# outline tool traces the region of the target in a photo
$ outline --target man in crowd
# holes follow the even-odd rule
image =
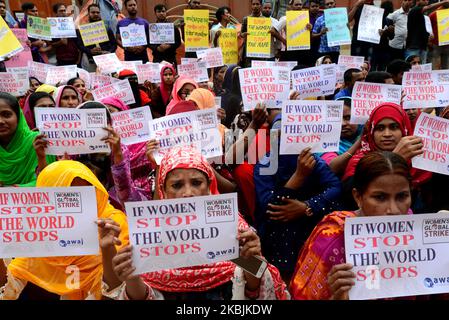
[[[354,86],[357,81],[364,81],[366,74],[359,69],[353,68],[346,70],[344,74],[344,87],[336,94],[334,98],[335,100],[341,97],[351,97],[352,95],[352,91]]]
[[[405,51],[407,35],[407,26],[408,14],[412,5],[413,5],[413,0],[403,0],[400,8],[387,16],[387,19],[391,21],[394,26],[394,38],[389,41],[390,51],[391,57],[394,61],[394,59],[404,59],[404,55]]]
[[[216,12],[216,18],[218,22],[218,23],[213,26],[210,31],[210,39],[212,43],[213,47],[218,47],[218,39],[221,33],[220,29],[225,29],[227,28],[232,29],[236,29],[235,25],[234,25],[230,22],[231,20],[231,11],[229,7],[220,7]]]
[[[65,65],[78,65],[80,61],[80,52],[78,48],[76,38],[64,38],[60,39],[53,39],[52,45],[55,51],[56,58],[58,66]],[[66,8],[65,4],[59,3],[55,3],[52,8],[54,14],[58,17],[67,17]]]
[[[317,18],[313,27],[312,35],[312,39],[317,38],[319,39],[318,56],[328,55],[331,57],[333,62],[337,63],[340,52],[340,46],[336,46],[330,47],[328,45],[327,36],[326,34],[328,30],[325,25],[324,14]],[[325,9],[330,9],[335,8],[336,4],[335,0],[325,0]]]
[[[16,28],[18,27],[18,23],[14,18],[6,9],[6,4],[5,0],[0,0],[0,15],[10,28]]]

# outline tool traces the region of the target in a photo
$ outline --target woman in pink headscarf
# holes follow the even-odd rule
[[[167,114],[171,113],[171,109],[179,102],[187,99],[187,98],[191,93],[193,90],[198,88],[198,84],[192,79],[185,76],[180,76],[176,81],[174,84],[172,92],[172,98],[166,109],[166,114]]]

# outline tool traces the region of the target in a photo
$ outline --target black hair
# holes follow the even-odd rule
[[[25,2],[27,3],[23,3],[21,6],[22,11],[26,12],[25,11],[33,9],[36,5],[35,4],[30,2]]]
[[[225,10],[226,10],[230,13],[231,11],[229,7],[225,6],[218,8],[215,14],[216,18],[220,23],[221,20],[223,15],[224,16],[225,14]]]
[[[126,8],[126,6],[129,1],[133,1],[131,0],[124,0],[123,3],[123,4]],[[136,2],[137,5],[137,0],[132,0]]]
[[[396,75],[402,72],[406,72],[410,70],[412,68],[411,67],[410,63],[400,59],[395,59],[397,60],[393,60],[390,64],[388,64],[386,71],[391,74],[394,75]]]
[[[33,76],[30,76],[29,78],[29,82],[31,86],[31,80],[36,80],[41,86],[42,84],[42,82],[37,78]],[[1,3],[2,0],[0,0]]]
[[[344,72],[344,83],[351,83],[352,81],[352,74],[355,73],[361,72],[361,70],[356,68],[350,68]]]
[[[411,63],[411,62],[414,58],[419,57],[420,59],[420,56],[418,55],[411,55],[406,58],[406,62]]]
[[[262,5],[263,4],[263,0],[258,0],[258,2]],[[254,0],[250,0],[251,4],[253,1]]]
[[[31,94],[28,99],[30,109],[34,115],[34,109],[38,101],[39,100],[45,97],[50,98],[55,104],[55,102],[52,96],[46,92],[35,92]]]
[[[57,3],[52,6],[53,13],[57,13],[58,11],[61,6],[65,6],[65,4],[61,3]]]
[[[18,120],[20,119],[19,114],[20,116],[20,107],[18,99],[12,95],[8,93],[4,92],[0,92],[0,100],[4,100],[11,108],[16,115]]]
[[[97,3],[93,3],[91,4],[87,7],[87,11],[90,12],[90,8],[93,7],[98,7],[96,8],[100,9],[100,7]]]
[[[85,81],[79,77],[75,77],[73,78],[72,78],[67,81],[67,85],[69,85],[73,86],[76,80],[80,79],[80,81],[81,79],[84,83]]]
[[[156,4],[154,7],[154,12],[156,13],[158,11],[163,11],[161,10],[165,8],[167,11],[167,9],[166,5],[162,4]]]
[[[365,82],[378,83],[385,83],[385,80],[392,78],[392,76],[390,73],[383,71],[375,71],[373,72],[369,72],[365,79]]]

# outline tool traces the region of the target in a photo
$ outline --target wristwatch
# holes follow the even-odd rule
[[[306,216],[313,216],[314,213],[313,212],[308,203],[309,202],[305,202],[306,206],[306,208],[305,212]]]

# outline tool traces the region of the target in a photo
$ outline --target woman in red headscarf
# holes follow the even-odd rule
[[[124,250],[120,250],[113,259],[114,270],[119,279],[125,283],[110,292],[103,291],[103,295],[123,299],[147,300],[156,299],[244,299],[288,299],[289,295],[276,267],[269,265],[261,279],[257,279],[230,261],[226,261],[203,265],[163,270],[147,273],[137,277],[131,275],[134,270],[131,257],[132,247],[128,245]],[[205,158],[195,149],[188,147],[177,147],[168,152],[162,159],[157,181],[160,199],[173,199],[188,196],[200,196],[218,194],[217,182],[212,168]],[[238,237],[241,246],[240,255],[245,256],[261,255],[260,240],[256,233],[251,229],[243,218],[239,214],[238,231]],[[179,189],[177,185],[182,185]]]
[[[161,81],[160,86],[151,92],[152,108],[153,118],[158,118],[166,115],[166,108],[170,101],[173,88],[175,82],[176,72],[174,67],[170,64],[169,64],[162,67],[160,74]]]

